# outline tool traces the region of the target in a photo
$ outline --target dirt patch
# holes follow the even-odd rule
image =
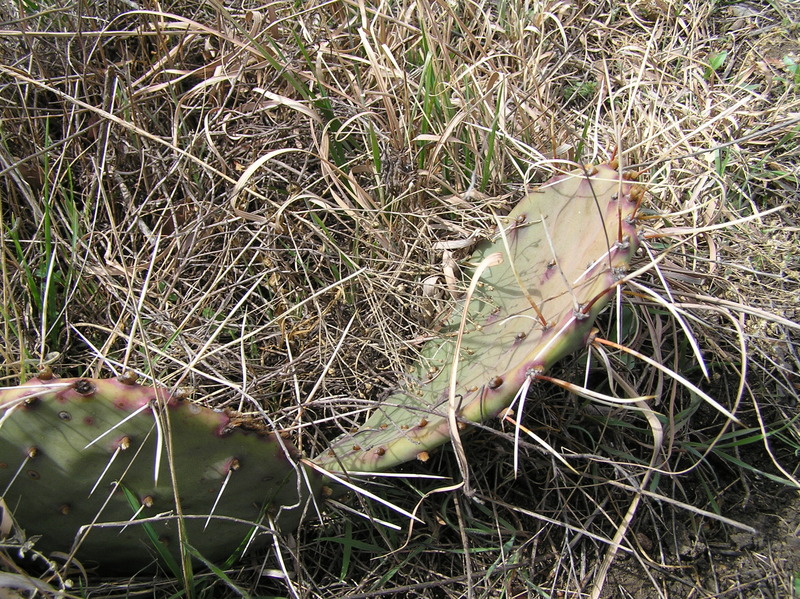
[[[679,597],[787,598],[796,596],[796,586],[800,571],[800,494],[785,487],[778,490],[753,490],[746,507],[726,515],[753,528],[756,532],[713,526],[701,526],[699,530],[692,530],[683,522],[678,522],[673,530],[661,531],[660,543],[644,541],[664,552],[663,562],[657,566],[659,557],[652,554],[653,562],[641,557],[623,556],[616,561],[610,572],[603,596],[607,599],[627,597],[646,599],[668,596]]]

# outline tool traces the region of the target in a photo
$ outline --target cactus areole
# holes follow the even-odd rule
[[[160,561],[180,563],[180,548],[189,545],[207,559],[219,563],[271,540],[272,529],[295,529],[306,507],[306,498],[316,495],[320,485],[319,476],[302,471],[289,444],[275,435],[234,426],[228,416],[187,401],[179,401],[164,389],[139,385],[126,376],[115,379],[33,379],[19,387],[0,391],[0,407],[3,413],[0,431],[0,486],[6,506],[28,538],[38,537],[34,548],[44,553],[72,554],[86,567],[101,565],[105,571],[132,572]]]

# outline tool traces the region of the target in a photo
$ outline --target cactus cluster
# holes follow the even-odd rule
[[[636,209],[642,195],[638,187],[608,164],[558,176],[525,198],[498,226],[494,239],[482,244],[468,262],[476,268],[467,297],[441,326],[439,338],[426,344],[412,371],[396,391],[378,406],[362,427],[335,440],[328,449],[313,459],[315,469],[306,468],[286,439],[223,413],[180,399],[165,390],[137,384],[131,375],[105,380],[38,377],[21,386],[0,391],[0,485],[6,505],[28,536],[40,536],[36,549],[71,553],[85,565],[96,561],[108,569],[135,570],[160,559],[177,559],[187,544],[211,561],[222,561],[268,539],[274,530],[295,528],[323,487],[318,468],[334,473],[383,471],[410,459],[427,459],[428,452],[452,438],[452,429],[495,417],[555,361],[585,345],[596,317],[618,285],[637,246]]]

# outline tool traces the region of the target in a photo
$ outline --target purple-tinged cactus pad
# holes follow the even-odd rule
[[[257,546],[270,541],[270,518],[283,530],[294,530],[307,507],[307,498],[317,496],[321,482],[313,472],[304,472],[288,442],[270,433],[235,426],[228,415],[176,398],[163,389],[139,385],[124,377],[116,379],[33,379],[18,387],[0,391],[0,486],[6,505],[29,539],[40,535],[34,547],[41,552],[72,552],[87,568],[97,564],[106,571],[132,571],[152,565],[157,559],[156,543],[163,544],[180,564],[179,512],[185,525],[187,542],[209,560],[222,562],[249,544]]]
[[[496,416],[513,401],[526,379],[547,370],[558,360],[585,345],[595,319],[609,299],[638,245],[635,215],[642,191],[610,166],[604,165],[555,177],[522,200],[503,222],[504,234],[480,246],[469,262],[475,266],[499,252],[503,262],[486,270],[467,308],[467,318],[457,362],[455,397],[457,419],[463,422],[480,422]],[[463,310],[461,305],[441,330],[439,338],[426,344],[413,372],[398,390],[380,404],[359,431],[341,437],[314,461],[331,471],[378,472],[414,458],[427,459],[428,451],[451,439],[448,415],[450,404],[450,382]]]

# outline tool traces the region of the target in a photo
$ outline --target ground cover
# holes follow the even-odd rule
[[[423,520],[414,524],[382,505],[353,495],[325,506],[325,517],[227,571],[183,577],[164,572],[124,580],[71,570],[40,575],[49,588],[81,596],[148,595],[345,597],[800,597],[798,470],[798,221],[800,162],[800,8],[788,2],[419,2],[134,3],[74,4],[28,1],[0,6],[0,171],[2,175],[0,329],[3,385],[24,381],[44,362],[65,376],[108,375],[130,368],[166,386],[191,388],[198,403],[270,416],[310,456],[353,425],[394,385],[469,280],[462,274],[472,247],[529,189],[566,169],[615,159],[646,186],[641,222],[645,247],[632,269],[642,271],[598,324],[601,335],[637,352],[598,347],[563,362],[552,375],[575,386],[534,385],[520,422],[537,436],[518,435],[513,414],[473,434],[467,449],[475,498],[461,495],[457,457],[448,448],[368,488]],[[662,433],[634,411],[584,398],[580,386],[611,397],[649,397]],[[20,538],[6,539],[5,572],[23,575],[14,561]],[[739,423],[723,418],[696,390],[735,410]]]

